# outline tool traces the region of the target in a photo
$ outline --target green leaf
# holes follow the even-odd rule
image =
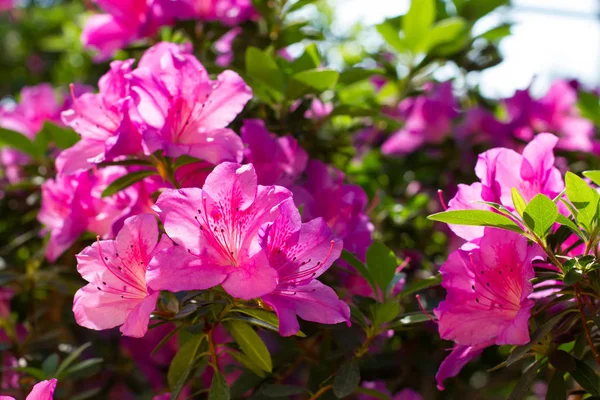
[[[585,240],[585,239],[576,224],[569,218],[568,218],[561,214],[558,214],[556,220],[557,223],[561,225],[566,226],[569,228],[580,237]]]
[[[258,376],[262,378],[266,376],[265,372],[258,367],[251,359],[244,354],[232,349],[226,348],[224,349],[235,359],[253,373]]]
[[[276,314],[265,310],[248,308],[239,308],[231,310],[232,313],[240,313],[245,314],[249,317],[240,318],[242,320],[252,324],[258,326],[277,332],[279,331],[279,321]],[[303,337],[307,337],[301,330],[294,336]],[[238,316],[231,316],[234,318],[239,318]]]
[[[381,36],[382,36],[386,43],[390,45],[394,49],[400,53],[406,52],[407,47],[403,40],[400,38],[398,29],[388,22],[384,22],[376,25],[376,29]]]
[[[476,226],[483,226],[500,228],[520,233],[524,231],[514,222],[505,216],[491,211],[481,210],[457,210],[455,211],[446,211],[428,216],[428,219],[449,224]]]
[[[375,281],[384,294],[385,294],[389,285],[393,278],[398,265],[396,257],[390,249],[381,242],[373,242],[368,248],[366,257],[368,270]]]
[[[526,207],[524,211],[524,221],[529,228],[540,238],[544,238],[554,223],[559,213],[557,205],[549,198],[542,194],[537,194]]]
[[[249,47],[246,51],[245,61],[246,73],[251,79],[269,89],[269,94],[277,101],[281,100],[284,86],[284,77],[282,72],[272,56],[268,53],[254,47]]]
[[[44,372],[47,378],[53,377],[55,375],[53,375],[56,370],[58,366],[59,358],[58,354],[54,353],[53,353],[44,360],[42,364],[42,369]]]
[[[512,351],[509,355],[506,361],[506,366],[509,366],[520,359],[544,338],[552,329],[563,317],[565,313],[562,313],[555,316],[539,327],[531,336],[530,342],[524,345],[516,347]]]
[[[102,358],[92,358],[83,361],[69,368],[67,371],[60,375],[61,378],[75,374],[85,370],[90,369],[99,365],[104,361]]]
[[[42,135],[47,135],[49,141],[53,143],[58,147],[62,149],[66,149],[71,147],[75,144],[80,140],[79,136],[73,129],[61,127],[46,121],[43,126],[42,131],[35,137]],[[40,150],[46,150],[46,147]]]
[[[415,293],[428,288],[439,285],[443,279],[439,273],[434,276],[418,281],[414,282],[407,286],[399,293],[397,297],[402,297],[409,296]]]
[[[594,396],[600,396],[600,383],[598,377],[592,368],[582,361],[575,358],[576,369],[569,373],[573,378],[578,383],[590,394]]]
[[[344,261],[348,262],[361,276],[367,280],[373,291],[373,293],[377,293],[377,288],[373,277],[370,272],[364,264],[353,254],[344,249],[342,252],[341,257]]]
[[[307,45],[302,55],[290,63],[291,70],[292,74],[298,73],[303,71],[308,70],[314,69],[319,67],[321,63],[321,59],[317,48],[315,44],[311,43],[312,44]]]
[[[0,128],[0,147],[8,147],[23,152],[36,158],[42,157],[39,151],[37,146],[25,136],[22,134],[8,129]]]
[[[563,374],[564,372],[556,371],[550,381],[546,395],[546,400],[566,400],[566,395],[567,389]]]
[[[578,96],[578,107],[583,117],[591,120],[594,124],[599,125],[600,123],[600,104],[599,99],[597,95],[593,93],[580,90]],[[597,182],[594,183],[598,184]]]
[[[581,280],[583,276],[582,271],[576,269],[572,269],[566,273],[563,279],[564,284],[568,286],[574,285],[576,283]]]
[[[201,345],[205,339],[205,335],[189,335],[186,341],[182,344],[171,362],[167,375],[167,379],[169,386],[171,389],[171,399],[177,399],[191,372],[196,362],[197,356],[201,349]]]
[[[243,353],[247,355],[258,367],[265,371],[270,372],[272,371],[272,363],[270,354],[266,346],[258,334],[249,325],[244,322],[235,320],[230,320],[225,323],[226,327],[240,347]]]
[[[508,3],[508,0],[470,0],[461,2],[461,6],[457,7],[459,14],[469,20],[474,21],[482,17],[491,12],[497,8]]]
[[[353,68],[348,68],[341,72],[339,78],[339,83],[346,84],[352,84],[369,78],[375,75],[382,75],[386,72],[382,69],[375,69]]]
[[[427,34],[426,37],[421,46],[418,50],[425,52],[438,46],[447,43],[452,42],[458,38],[464,30],[466,25],[464,19],[459,17],[451,17],[443,20],[435,24]]]
[[[414,51],[418,48],[420,43],[425,39],[431,27],[435,20],[436,9],[434,0],[412,0],[410,8],[406,15],[402,19],[402,26],[405,39],[409,48]]]
[[[519,380],[509,396],[507,400],[519,400],[524,399],[534,381],[538,371],[539,361],[535,361],[535,362],[528,366],[521,376]]]
[[[583,172],[583,175],[589,179],[595,184],[600,186],[600,170],[594,170],[590,171],[587,171]]]
[[[146,178],[151,176],[158,175],[158,172],[155,170],[142,170],[133,172],[118,178],[109,185],[104,190],[100,196],[105,197],[111,196],[128,187]]]
[[[62,375],[60,374],[63,372],[75,362],[86,349],[92,345],[90,341],[81,346],[70,353],[62,362],[59,366],[54,376],[58,377]]]
[[[289,398],[289,396],[299,395],[304,392],[304,388],[299,386],[276,384],[269,384],[261,387],[260,393],[268,397],[284,397]]]
[[[38,380],[46,380],[47,378],[46,374],[41,369],[32,367],[16,367],[18,368],[13,368],[14,371],[21,372],[25,373],[32,376]]]
[[[391,301],[386,303],[378,303],[374,304],[373,317],[373,321],[374,325],[379,326],[386,323],[391,321],[397,317],[400,312],[400,304],[396,301]]]
[[[597,212],[599,197],[598,193],[593,189],[582,179],[576,175],[570,172],[567,172],[565,177],[566,183],[566,189],[567,197],[574,206],[578,210],[577,219],[579,223],[589,230],[591,231]]]
[[[524,211],[527,205],[525,201],[521,195],[516,188],[512,188],[511,193],[514,206],[519,215],[523,216]]]
[[[353,358],[341,366],[336,372],[334,382],[333,389],[334,393],[338,398],[342,398],[351,394],[359,386],[360,380],[360,369],[357,360]]]
[[[338,71],[323,69],[314,69],[300,72],[292,76],[286,89],[286,97],[289,99],[295,99],[303,96],[307,94],[319,94],[326,90],[334,87],[338,79],[339,75]]]
[[[505,37],[511,34],[511,24],[502,24],[487,31],[477,36],[478,38],[482,38],[490,42],[496,42]]]
[[[311,4],[316,2],[318,0],[299,0],[294,3],[288,8],[287,13],[291,13],[292,12],[300,9],[307,5]]]
[[[429,317],[424,313],[420,311],[414,312],[402,315],[395,321],[388,325],[389,329],[394,329],[408,326],[429,321]]]
[[[208,396],[208,400],[229,400],[230,398],[229,388],[225,379],[220,373],[216,371],[213,377],[209,391]]]

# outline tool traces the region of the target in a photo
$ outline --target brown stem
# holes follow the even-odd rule
[[[576,283],[575,288],[575,296],[577,300],[577,304],[581,317],[583,325],[584,330],[588,344],[597,363],[600,365],[600,357],[595,347],[588,328],[585,314],[578,285]]]
[[[311,400],[315,400],[317,399],[330,389],[333,388],[333,385],[331,384],[328,385],[323,387],[312,396],[308,399]]]
[[[209,352],[210,352],[215,371],[216,373],[220,373],[220,371],[218,361],[218,356],[214,339],[214,327],[207,332],[207,337],[209,348]]]

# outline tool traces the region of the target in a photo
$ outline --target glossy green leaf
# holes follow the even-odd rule
[[[571,172],[567,172],[565,177],[566,185],[566,191],[568,199],[578,211],[577,218],[578,222],[588,229],[592,229],[592,225],[596,217],[599,199],[598,193],[593,189],[581,178]]]
[[[226,327],[240,347],[243,353],[249,357],[258,367],[265,371],[270,372],[272,371],[272,363],[270,354],[266,346],[260,337],[251,326],[244,322],[235,320],[230,320],[225,323]]]
[[[197,356],[200,352],[201,346],[205,338],[205,335],[189,335],[186,341],[182,344],[172,360],[168,370],[167,379],[169,386],[171,389],[171,398],[176,399],[184,386],[196,362]]]
[[[334,380],[333,389],[334,393],[338,398],[342,398],[353,393],[356,388],[358,388],[360,381],[360,371],[358,361],[354,358],[349,361],[341,365],[341,366],[336,372]]]
[[[392,300],[385,303],[376,303],[373,308],[373,323],[378,326],[389,322],[396,318],[400,312],[400,304],[396,301]]]
[[[367,280],[373,291],[373,293],[377,293],[377,289],[376,284],[372,275],[365,265],[359,260],[356,256],[344,249],[342,252],[341,257],[344,261],[348,262],[361,276]]]
[[[249,47],[246,52],[245,61],[246,73],[251,79],[269,89],[269,95],[274,96],[275,100],[283,98],[282,96],[284,85],[284,77],[273,57],[268,53],[254,47]]]
[[[546,395],[546,400],[566,400],[567,394],[567,387],[564,379],[563,372],[556,371],[553,376],[549,383],[548,388]]]
[[[339,75],[338,71],[323,69],[314,69],[300,72],[291,77],[286,90],[286,97],[289,99],[295,99],[303,96],[307,94],[319,94],[326,90],[334,87],[338,79]]]
[[[404,34],[404,37],[409,47],[413,51],[417,49],[421,41],[425,40],[428,33],[435,20],[436,6],[434,0],[412,0],[408,13],[402,18],[402,26]]]
[[[491,211],[481,210],[457,210],[455,211],[446,211],[428,216],[428,219],[449,224],[479,226],[495,227],[521,233],[524,231],[514,222],[505,216]]]
[[[531,387],[537,375],[539,365],[539,361],[535,361],[525,369],[516,385],[513,389],[508,398],[508,400],[521,400],[525,398]]]
[[[589,179],[594,183],[599,186],[600,186],[600,170],[590,170],[592,171],[587,171],[583,172],[583,175]]]
[[[533,198],[525,208],[523,216],[525,224],[539,237],[541,238],[545,237],[547,233],[555,222],[558,215],[558,206],[550,199],[542,194],[538,194]]]
[[[512,200],[516,210],[517,211],[519,215],[523,216],[523,213],[527,205],[521,194],[520,194],[516,188],[512,188],[511,192]]]
[[[72,351],[62,362],[59,366],[56,371],[55,376],[58,377],[77,360],[86,349],[92,345],[92,342],[87,342],[78,348]]]
[[[454,17],[445,19],[435,24],[428,32],[421,46],[418,50],[425,52],[443,44],[451,42],[457,39],[462,33],[466,26],[464,19],[459,17]]]
[[[409,296],[413,295],[413,294],[428,288],[436,286],[441,284],[442,278],[439,273],[434,276],[418,281],[412,283],[408,285],[402,290],[398,296],[403,296],[401,297]]]
[[[253,373],[258,376],[262,378],[266,376],[265,372],[261,369],[248,357],[244,354],[240,352],[227,348],[224,350],[233,357],[237,361]]]
[[[316,2],[318,0],[298,0],[290,6],[287,10],[287,12],[291,12],[296,11],[308,5]]]
[[[8,129],[0,128],[0,147],[8,147],[25,153],[34,157],[34,158],[38,158],[42,155],[39,151],[37,146],[25,136],[22,134]]]
[[[375,242],[368,248],[366,257],[368,270],[374,281],[385,294],[389,285],[393,278],[398,265],[396,257],[390,249],[381,242]]]
[[[398,29],[397,29],[391,24],[387,22],[384,22],[376,25],[376,29],[383,38],[388,45],[389,45],[395,50],[400,53],[406,52],[407,47],[402,38],[400,38]]]
[[[307,70],[318,68],[321,64],[321,58],[318,51],[316,44],[312,43],[307,45],[302,55],[294,60],[290,63],[291,71],[294,74]]]
[[[54,375],[55,370],[56,372],[58,366],[59,358],[58,354],[54,353],[53,353],[44,360],[42,364],[42,369],[47,377],[53,377]]]
[[[575,358],[576,369],[570,372],[570,374],[573,378],[578,383],[590,394],[594,396],[600,396],[600,382],[598,376],[593,369],[584,362]]]
[[[506,365],[509,366],[515,362],[519,360],[524,356],[547,335],[558,322],[564,317],[564,313],[562,313],[553,317],[542,325],[531,335],[530,342],[524,345],[516,347],[512,351],[509,355],[506,361]]]
[[[158,172],[155,170],[142,170],[138,171],[132,172],[120,177],[111,183],[102,193],[102,197],[107,197],[113,195],[126,188],[133,185],[138,182],[148,177],[158,175]]]
[[[228,385],[225,379],[221,373],[217,372],[213,375],[213,377],[211,384],[208,395],[208,400],[230,400],[230,394]]]

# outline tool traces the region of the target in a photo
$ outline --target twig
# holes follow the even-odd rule
[[[578,307],[581,317],[586,338],[591,351],[597,363],[600,365],[600,357],[595,347],[592,339],[590,333],[587,323],[586,316],[584,311],[580,293],[577,283],[575,286],[575,293],[577,301]]]
[[[308,399],[311,400],[315,400],[317,399],[330,389],[333,388],[333,385],[331,384],[328,385],[323,387],[312,396]]]

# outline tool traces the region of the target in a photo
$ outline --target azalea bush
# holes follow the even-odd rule
[[[485,98],[478,89],[478,73],[503,61],[497,45],[510,33],[510,23],[477,23],[509,2],[502,0],[413,0],[407,13],[373,25],[339,30],[332,5],[322,0],[238,0],[0,1],[0,99],[0,332],[1,362],[0,397],[22,399],[383,399],[406,400],[448,398],[600,398],[600,316],[600,225],[599,100],[597,90],[573,80],[557,80],[542,96],[521,89],[508,98]]]

